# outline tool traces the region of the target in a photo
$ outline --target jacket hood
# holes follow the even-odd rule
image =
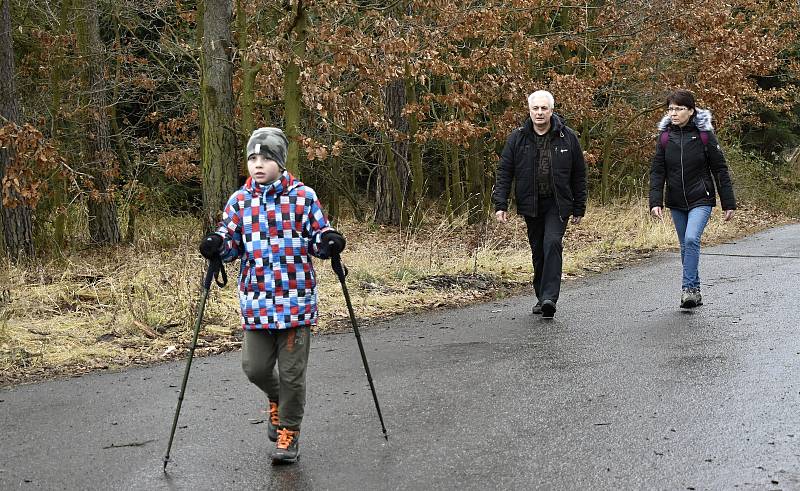
[[[695,114],[686,125],[695,125],[699,131],[713,131],[714,129],[712,123],[712,115],[710,110],[695,108]],[[658,130],[661,132],[665,131],[671,125],[671,119],[669,115],[665,115],[660,121],[658,125]]]

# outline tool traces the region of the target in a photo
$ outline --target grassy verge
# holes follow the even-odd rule
[[[779,165],[765,160],[759,156],[744,152],[740,147],[734,146],[726,150],[726,156],[728,160],[735,186],[737,197],[751,203],[758,203],[762,206],[774,210],[778,210],[787,215],[796,217],[800,216],[800,160]]]
[[[4,264],[0,271],[7,286],[0,297],[0,386],[59,376],[185,357],[190,342],[205,264],[195,249],[201,227],[195,218],[164,219],[142,219],[137,243],[119,248],[81,250],[35,265]],[[510,223],[470,226],[460,220],[429,219],[427,224],[412,231],[345,221],[338,225],[348,238],[348,248],[344,257],[350,271],[348,285],[359,320],[368,322],[401,314],[457,306],[529,290],[531,268],[524,221],[514,215]],[[647,216],[645,202],[632,205],[591,206],[582,225],[569,227],[565,239],[564,275],[568,279],[596,273],[648,257],[652,251],[676,248],[672,224],[655,222]],[[223,290],[213,287],[208,300],[197,351],[198,356],[239,348],[240,341],[239,316],[235,285],[238,263],[228,266],[230,284]],[[787,216],[744,205],[731,223],[723,223],[717,208],[703,239],[711,245],[789,221]],[[319,333],[347,329],[349,321],[339,285],[327,262],[316,261],[321,311]]]

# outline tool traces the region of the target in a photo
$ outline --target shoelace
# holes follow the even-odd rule
[[[295,432],[291,430],[285,429],[279,429],[278,432],[277,448],[286,449],[291,445],[295,437]]]
[[[270,421],[273,426],[278,426],[280,422],[279,417],[278,409],[278,405],[275,403],[270,403],[269,408],[269,413]]]

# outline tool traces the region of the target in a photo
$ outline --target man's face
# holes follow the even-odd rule
[[[541,126],[548,124],[553,113],[553,109],[549,105],[548,99],[544,96],[535,96],[529,103],[529,109],[530,117],[534,124],[534,125]]]
[[[259,184],[267,184],[277,180],[281,173],[279,166],[274,160],[267,158],[260,154],[253,154],[248,159],[248,170],[252,178]]]

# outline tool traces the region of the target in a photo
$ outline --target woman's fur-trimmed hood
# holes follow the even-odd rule
[[[703,131],[713,131],[714,129],[712,123],[712,115],[710,110],[695,108],[695,114],[688,124],[694,123],[698,130]],[[660,121],[658,125],[658,130],[661,132],[665,131],[671,123],[671,119],[669,115],[665,115]]]

